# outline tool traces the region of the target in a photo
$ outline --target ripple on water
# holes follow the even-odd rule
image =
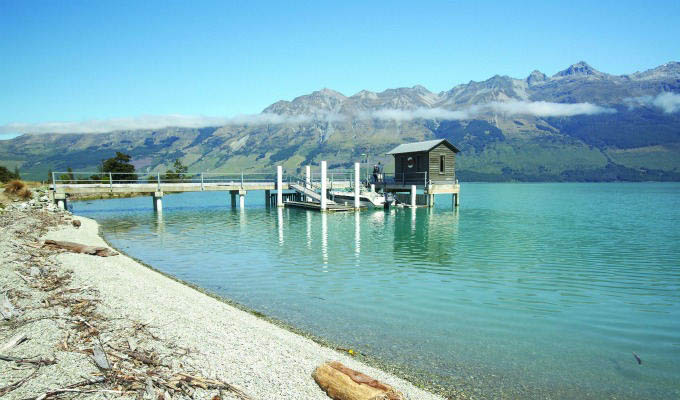
[[[449,199],[440,199],[437,209],[364,211],[360,214],[321,214],[293,209],[266,209],[257,193],[248,196],[246,212],[229,209],[223,193],[199,193],[165,196],[163,217],[151,213],[147,198],[130,198],[73,204],[77,213],[98,219],[106,238],[121,249],[159,269],[310,332],[409,370],[409,374],[489,398],[677,398],[680,378],[680,236],[680,184],[464,184],[461,209],[452,213]],[[632,356],[633,350],[644,359],[639,366]]]

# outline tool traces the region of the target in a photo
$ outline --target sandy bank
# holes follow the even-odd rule
[[[113,318],[121,317],[144,322],[155,328],[156,334],[192,350],[192,364],[205,376],[217,378],[237,386],[253,398],[266,399],[328,399],[311,377],[314,368],[327,360],[338,360],[351,367],[392,385],[412,399],[439,399],[439,397],[419,389],[401,379],[363,364],[354,359],[251,315],[153,271],[125,255],[103,258],[79,254],[63,253],[55,256],[56,261],[74,272],[72,278],[75,285],[92,286],[101,294],[100,312]],[[98,233],[98,225],[94,220],[78,217],[82,222],[82,227],[63,226],[48,233],[43,239],[68,240],[96,246],[108,246]]]

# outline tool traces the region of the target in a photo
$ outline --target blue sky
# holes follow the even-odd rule
[[[618,74],[648,69],[672,60],[680,60],[680,1],[585,1],[351,2],[296,2],[54,1],[0,0],[0,124],[121,118],[134,116],[175,114],[221,116],[257,113],[273,102],[328,87],[350,95],[362,89],[378,91],[390,88],[420,84],[435,92],[472,80],[484,80],[495,74],[525,77],[535,68],[550,75],[582,59],[601,71]]]

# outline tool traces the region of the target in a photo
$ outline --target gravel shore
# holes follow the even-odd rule
[[[110,257],[71,253],[43,247],[44,240],[50,239],[110,248],[100,236],[97,223],[90,219],[71,215],[43,206],[10,207],[0,214],[0,290],[22,314],[0,322],[0,348],[15,335],[24,333],[28,340],[0,354],[33,362],[0,362],[0,397],[4,387],[26,380],[5,393],[5,398],[16,399],[63,396],[96,397],[126,396],[137,398],[212,398],[291,399],[329,399],[311,377],[313,370],[323,362],[335,360],[391,385],[410,399],[442,399],[399,378],[364,364],[346,354],[325,347],[167,277],[122,254]],[[112,364],[109,370],[98,368],[92,356],[99,344]],[[78,389],[52,394],[54,390],[75,385]],[[80,220],[80,228],[72,224],[72,219]]]

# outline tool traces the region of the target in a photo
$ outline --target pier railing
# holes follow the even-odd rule
[[[249,184],[275,184],[277,178],[275,172],[216,172],[176,173],[171,171],[163,173],[137,173],[91,172],[73,171],[61,172],[57,171],[52,173],[51,181],[53,189],[65,185],[90,185],[98,187],[105,185],[111,186],[121,184],[156,184],[159,188],[163,184],[198,184],[202,186],[206,184],[221,184],[245,188]],[[353,186],[354,178],[353,172],[342,170],[328,170],[327,181],[329,189],[333,189],[334,183],[343,183],[342,187]],[[283,182],[292,183],[302,179],[296,175],[284,173]],[[311,181],[315,187],[320,187],[320,174],[314,172],[311,177]]]
[[[422,185],[427,186],[429,182],[427,172],[413,172],[411,173],[391,173],[387,174],[383,173],[378,175],[377,180],[373,175],[371,178],[371,183],[395,184],[396,185]]]

